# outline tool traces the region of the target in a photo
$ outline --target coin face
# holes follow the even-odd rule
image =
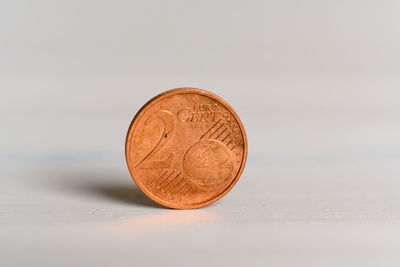
[[[133,179],[139,188],[149,197],[160,204],[171,208],[182,209],[200,208],[216,201],[228,193],[238,180],[244,168],[247,155],[247,140],[243,126],[239,118],[230,106],[223,100],[217,96],[207,91],[193,88],[181,88],[167,91],[155,97],[143,106],[134,118],[129,128],[126,140],[126,158],[129,170]]]

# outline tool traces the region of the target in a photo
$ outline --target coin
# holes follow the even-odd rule
[[[238,116],[224,100],[208,91],[194,88],[180,88],[164,92],[147,102],[138,112],[132,121],[127,134],[125,150],[127,163],[131,176],[138,187],[151,199],[164,206],[177,209],[190,209],[204,207],[218,200],[228,193],[237,182],[244,168],[247,156],[247,140],[244,128]]]

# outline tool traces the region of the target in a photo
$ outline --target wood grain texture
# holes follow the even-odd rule
[[[210,261],[217,265],[229,264],[233,266],[243,265],[248,261],[285,266],[300,262],[308,266],[321,266],[327,261],[344,266],[362,265],[367,266],[396,266],[399,261],[398,252],[400,245],[400,202],[399,187],[400,161],[397,150],[400,127],[396,122],[399,114],[395,112],[357,111],[349,112],[337,111],[314,112],[310,111],[260,114],[247,112],[248,135],[260,146],[253,148],[248,160],[248,169],[235,189],[222,201],[200,210],[190,211],[177,211],[165,209],[148,199],[132,183],[124,163],[123,153],[120,147],[123,142],[123,130],[129,117],[122,114],[104,115],[100,121],[97,114],[81,114],[72,121],[70,113],[53,113],[12,114],[14,121],[29,121],[31,135],[25,135],[23,148],[19,150],[10,146],[1,152],[0,221],[0,257],[7,266],[32,265],[58,266],[89,265],[108,266],[116,262],[121,266],[129,266],[133,261],[137,264],[160,265],[166,256],[175,266],[186,266],[188,259],[198,258],[192,266],[202,266]],[[27,124],[19,124],[8,133],[8,139],[16,138]],[[190,188],[174,181],[168,187],[184,192]],[[92,126],[74,137],[75,129],[84,127],[89,120]],[[177,173],[162,173],[160,179],[175,177]],[[176,250],[185,256],[173,259],[169,256]],[[197,251],[207,251],[207,260],[198,256]],[[41,141],[46,131],[51,131],[45,142]],[[101,136],[91,134],[101,128]],[[258,122],[263,119],[266,123],[260,126]],[[66,139],[72,146],[67,150]],[[108,135],[111,142],[103,142]],[[50,122],[53,128],[45,127]]]

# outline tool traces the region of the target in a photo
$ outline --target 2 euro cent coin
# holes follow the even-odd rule
[[[153,98],[142,107],[133,119],[127,134],[125,151],[127,164],[131,175],[137,186],[151,199],[164,206],[177,209],[190,209],[204,207],[218,200],[228,193],[237,182],[244,168],[247,155],[247,140],[244,128],[237,114],[224,100],[208,91],[194,88],[181,88],[167,91]]]

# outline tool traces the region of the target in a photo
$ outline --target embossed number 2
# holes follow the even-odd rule
[[[167,159],[162,160],[152,161],[150,160],[160,151],[163,146],[165,146],[174,131],[174,120],[173,116],[170,112],[165,110],[162,110],[158,112],[151,115],[144,123],[144,127],[148,127],[150,123],[157,121],[161,122],[163,126],[163,130],[157,143],[151,150],[135,167],[143,169],[152,168],[168,168],[174,156],[173,152],[171,152]]]

